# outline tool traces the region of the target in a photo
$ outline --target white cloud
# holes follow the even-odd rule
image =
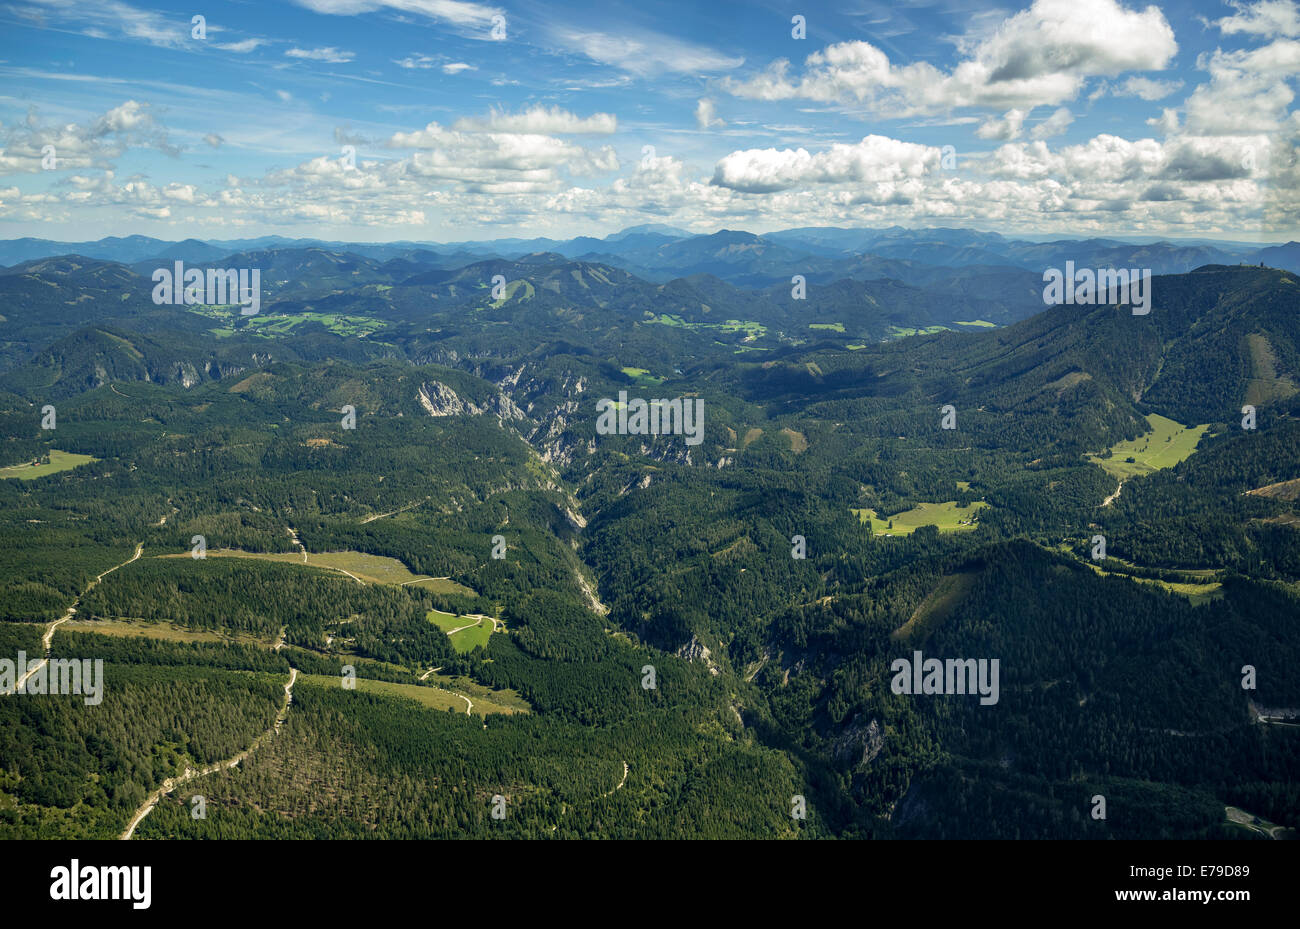
[[[452,126],[454,130],[462,132],[485,132],[539,134],[611,134],[617,131],[617,119],[613,114],[596,113],[584,118],[556,106],[548,108],[542,105],[536,105],[513,115],[500,109],[492,109],[486,119],[463,117]]]
[[[252,51],[261,46],[268,44],[267,40],[259,38],[250,38],[244,40],[228,43],[214,43],[216,48],[237,53],[247,53]]]
[[[437,65],[437,61],[429,56],[413,54],[403,59],[395,59],[393,62],[406,69],[421,69],[426,70],[431,69]]]
[[[203,136],[203,141],[213,148],[218,148],[224,143],[224,138],[218,134],[214,133],[209,133]]]
[[[460,26],[490,24],[492,16],[504,12],[498,8],[461,0],[293,0],[299,5],[319,13],[331,15],[355,15],[388,9],[404,13],[412,13]]]
[[[1163,108],[1160,117],[1150,118],[1146,121],[1147,125],[1157,128],[1166,136],[1172,135],[1178,132],[1180,128],[1179,114],[1175,108]]]
[[[559,182],[558,171],[562,169],[571,176],[589,175],[618,170],[618,158],[610,145],[593,151],[545,134],[505,132],[462,131],[444,128],[435,122],[416,132],[395,134],[385,143],[388,148],[417,150],[406,163],[407,172],[425,177],[462,182],[487,192],[500,183],[527,184],[534,190],[555,188]]]
[[[1028,114],[1026,110],[1013,108],[1009,110],[999,118],[991,118],[987,120],[976,129],[975,133],[978,138],[1005,141],[1016,139],[1020,136],[1025,118]]]
[[[330,63],[346,63],[352,61],[355,57],[355,53],[348,51],[343,51],[331,46],[312,49],[291,48],[286,51],[285,55],[292,58]]]
[[[150,104],[134,100],[128,100],[83,123],[69,123],[58,126],[41,124],[35,109],[31,110],[21,125],[0,125],[0,175],[43,171],[46,146],[54,146],[54,171],[77,170],[93,167],[105,167],[129,148],[146,146],[175,155],[177,149],[169,143],[165,128],[156,120]]]
[[[982,38],[970,37],[957,43],[967,56],[948,74],[925,62],[897,65],[883,51],[865,41],[851,41],[829,46],[808,56],[801,76],[790,78],[790,62],[781,58],[747,81],[724,80],[723,86],[735,95],[768,100],[796,99],[858,104],[888,115],[901,116],[931,114],[969,105],[1029,109],[1036,105],[1056,105],[1075,98],[1089,77],[1116,75],[1128,70],[1161,70],[1168,65],[1177,49],[1172,29],[1156,6],[1132,12],[1114,0],[1036,0],[1031,7],[1004,20],[993,33]]]
[[[577,51],[589,58],[642,77],[650,77],[666,72],[688,73],[692,74],[730,70],[743,64],[745,58],[729,56],[707,47],[686,42],[659,33],[631,33],[617,35],[564,26],[554,30],[552,37],[561,47]]]
[[[885,183],[920,177],[940,165],[941,149],[901,141],[877,135],[869,135],[856,144],[836,144],[826,151],[811,155],[806,149],[755,149],[732,152],[716,163],[712,185],[750,193],[772,192],[809,184],[864,182]]]
[[[1060,107],[1045,120],[1034,127],[1030,132],[1031,138],[1038,140],[1050,138],[1062,134],[1074,122],[1074,118],[1070,110],[1065,107]]]
[[[1260,48],[1227,52],[1217,50],[1199,63],[1210,75],[1210,81],[1197,87],[1185,102],[1186,121],[1189,131],[1206,134],[1230,134],[1276,131],[1285,120],[1294,95],[1289,83],[1300,70],[1300,41],[1282,38]]]
[[[1254,3],[1236,2],[1229,0],[1229,5],[1237,10],[1235,15],[1217,20],[1215,24],[1225,34],[1247,33],[1272,37],[1280,36],[1300,37],[1300,8],[1294,0],[1264,0]]]
[[[725,126],[726,122],[717,115],[715,102],[708,98],[700,98],[697,102],[695,117],[698,127],[703,130]]]
[[[1180,89],[1183,85],[1183,81],[1166,81],[1156,80],[1140,77],[1131,77],[1113,89],[1113,93],[1117,96],[1127,96],[1136,97],[1149,102],[1160,100]]]
[[[469,70],[478,70],[475,66],[462,62],[453,62],[442,65],[441,69],[445,74],[452,75]]]
[[[101,0],[90,5],[76,0],[36,0],[35,5],[11,7],[12,12],[43,24],[53,22],[84,35],[102,39],[124,38],[138,40],[160,47],[177,48],[192,40],[190,18],[144,10],[116,0]]]

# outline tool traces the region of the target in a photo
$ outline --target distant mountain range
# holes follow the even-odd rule
[[[1207,264],[1266,266],[1300,272],[1300,241],[1263,246],[1232,242],[1141,242],[1104,238],[1042,242],[1007,238],[994,233],[957,229],[847,229],[828,227],[798,228],[760,235],[731,229],[698,236],[667,225],[638,225],[602,238],[583,236],[567,240],[509,238],[489,241],[356,243],[271,236],[248,239],[167,241],[144,236],[110,237],[91,242],[62,242],[33,238],[0,241],[0,265],[9,266],[60,255],[77,255],[138,266],[176,261],[215,262],[237,255],[276,250],[314,248],[360,256],[381,263],[400,259],[421,267],[458,268],[486,258],[518,259],[541,252],[619,268],[656,282],[707,273],[740,287],[761,290],[802,274],[808,282],[893,279],[912,285],[964,291],[972,279],[987,281],[989,273],[1028,272],[1040,277],[1044,269],[1073,261],[1077,267],[1149,268],[1152,274],[1184,273]]]

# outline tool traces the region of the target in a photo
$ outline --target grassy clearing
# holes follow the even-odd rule
[[[1114,576],[1123,577],[1134,582],[1158,587],[1170,592],[1187,598],[1194,607],[1223,598],[1222,587],[1220,582],[1200,583],[1173,582],[1160,579],[1140,577],[1120,571],[1107,571],[1090,561],[1083,562],[1100,576]]]
[[[363,338],[385,328],[387,324],[383,321],[372,317],[345,314],[308,311],[291,314],[260,313],[252,316],[243,316],[241,307],[234,305],[192,305],[185,308],[191,312],[219,321],[222,325],[211,331],[218,333],[218,337],[227,337],[239,330],[266,338],[275,338],[290,334],[297,327],[317,322],[334,334],[345,337]]]
[[[61,631],[82,632],[116,637],[147,638],[175,642],[202,642],[258,645],[269,647],[274,643],[247,635],[235,635],[203,630],[190,629],[167,622],[150,622],[128,619],[106,620],[72,620],[59,627]]]
[[[949,331],[947,327],[938,325],[921,328],[911,328],[892,326],[889,327],[890,336],[897,338],[926,334],[933,334],[945,331]]]
[[[491,712],[514,713],[527,713],[532,711],[529,703],[515,691],[510,689],[493,690],[466,677],[446,675],[434,672],[424,682],[444,689],[467,695],[475,705],[475,712],[478,712],[480,702]]]
[[[466,616],[459,616],[437,610],[430,610],[426,618],[449,636],[451,643],[457,652],[461,654],[467,653],[478,647],[486,648],[495,626],[491,619]]]
[[[970,591],[977,576],[972,572],[965,572],[943,577],[932,592],[918,605],[905,624],[891,634],[893,640],[915,646],[921,646],[932,632],[948,619]]]
[[[955,325],[986,328],[995,328],[997,324],[983,320],[975,320],[973,321],[954,321]]]
[[[504,299],[492,301],[489,306],[494,309],[499,308],[509,301],[518,298],[522,300],[529,300],[535,297],[535,289],[532,284],[524,280],[517,280],[506,283],[504,291]],[[518,295],[522,289],[522,296]]]
[[[640,382],[656,385],[664,383],[665,378],[651,374],[648,369],[632,367],[624,367],[620,369],[624,374]]]
[[[710,323],[688,322],[678,315],[674,314],[659,314],[644,321],[649,323],[693,330],[714,329],[725,332],[744,332],[748,341],[763,336],[767,333],[766,327],[758,322],[741,320],[729,319],[722,323]]]
[[[810,329],[834,331],[840,333],[845,333],[845,325],[841,322],[835,322],[833,323],[813,323],[808,325]]]
[[[1245,402],[1256,406],[1293,396],[1298,391],[1295,383],[1288,377],[1279,377],[1276,370],[1277,362],[1276,354],[1271,344],[1265,336],[1256,333],[1246,336],[1252,364],[1252,376],[1248,383]]]
[[[222,549],[207,551],[207,557],[232,557],[295,564],[338,571],[366,583],[418,586],[437,593],[458,594],[476,597],[476,592],[451,580],[414,574],[401,562],[394,558],[352,551],[320,553],[307,553],[305,562],[303,552],[261,553]],[[156,556],[159,557],[191,557],[187,554]]]
[[[1300,479],[1291,479],[1246,491],[1249,495],[1266,497],[1286,501],[1294,501],[1300,498]]]
[[[72,469],[81,465],[97,461],[93,456],[66,452],[50,449],[47,462],[34,461],[0,468],[0,478],[14,478],[22,480],[31,480]]]
[[[366,678],[356,678],[356,691],[390,697],[412,700],[434,710],[464,713],[467,707],[466,700],[454,693],[436,686],[428,686],[421,684],[407,684],[373,680]],[[499,713],[510,714],[527,711],[516,707],[478,698],[470,693],[469,698],[473,705],[470,712],[476,715],[483,716]],[[318,675],[299,675],[296,684],[322,688],[339,688],[341,684],[339,677]]]
[[[791,451],[797,455],[807,450],[808,446],[808,442],[806,436],[802,433],[792,429],[784,428],[779,432],[789,440]]]
[[[923,526],[934,525],[942,532],[964,531],[976,528],[978,511],[988,507],[987,503],[979,501],[960,507],[954,500],[938,504],[921,503],[911,509],[884,519],[878,518],[872,509],[857,509],[851,510],[862,523],[870,522],[873,535],[894,536],[908,535]]]
[[[1152,431],[1134,440],[1118,443],[1110,449],[1111,454],[1108,459],[1092,454],[1088,459],[1121,481],[1174,466],[1187,458],[1195,451],[1200,440],[1208,430],[1208,425],[1185,427],[1172,420],[1157,414],[1146,416]]]

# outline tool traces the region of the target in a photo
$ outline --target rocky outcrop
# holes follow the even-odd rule
[[[693,635],[690,641],[677,650],[676,655],[688,661],[701,661],[708,667],[711,674],[716,676],[720,673],[718,668],[711,658],[711,651]]]
[[[461,398],[457,393],[445,384],[434,381],[422,383],[417,392],[417,399],[428,414],[437,417],[456,415],[477,415],[490,414],[495,415],[506,421],[515,421],[524,419],[525,415],[509,398],[499,392],[481,405]]]
[[[832,743],[831,748],[832,757],[841,762],[848,762],[853,765],[870,763],[880,752],[884,744],[884,732],[878,720],[872,719],[864,724],[855,719]]]

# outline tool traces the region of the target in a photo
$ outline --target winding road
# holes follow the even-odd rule
[[[50,623],[42,638],[42,644],[46,655],[39,662],[24,673],[18,680],[13,691],[5,694],[20,692],[27,680],[41,669],[48,661],[48,654],[52,646],[52,639],[55,629],[60,625],[72,619],[82,599],[92,589],[107,575],[140,558],[143,550],[143,542],[139,542],[137,546],[134,556],[126,561],[109,569],[97,576],[77,598],[62,617]]]
[[[166,779],[146,800],[136,812],[120,837],[120,840],[129,840],[140,823],[156,806],[164,796],[183,784],[195,778],[233,767],[241,763],[265,740],[280,730],[292,702],[292,689],[298,673],[297,668],[291,668],[289,679],[284,688],[285,696],[285,703],[278,712],[272,726],[254,741],[248,748],[231,758],[219,761],[198,770],[187,767],[184,773],[178,776]]]

